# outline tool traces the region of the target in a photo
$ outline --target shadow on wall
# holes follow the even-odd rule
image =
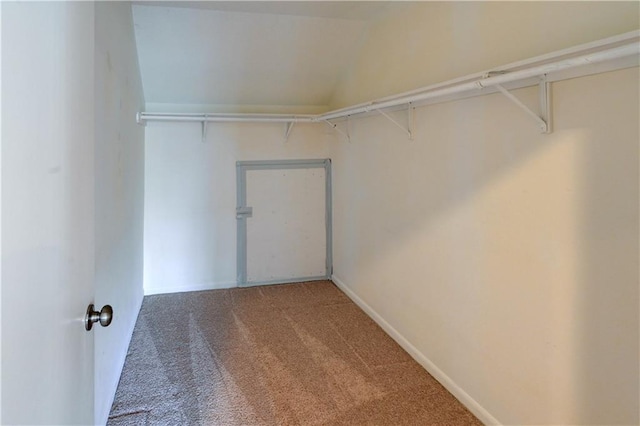
[[[416,110],[416,141],[408,142],[393,124],[377,117],[351,123],[352,143],[335,144],[334,177],[335,186],[334,231],[337,276],[478,403],[505,424],[612,423],[637,423],[638,377],[638,165],[637,94],[623,82],[637,81],[637,69],[554,83],[555,132],[540,136],[533,122],[498,94]],[[535,89],[524,89],[515,93],[529,105],[535,105]]]

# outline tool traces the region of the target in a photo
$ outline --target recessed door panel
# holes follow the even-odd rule
[[[249,162],[239,163],[238,182],[239,191],[238,214],[238,280],[240,285],[252,285],[300,281],[326,278],[330,272],[330,172],[328,160],[301,160],[297,162],[289,160],[284,162]]]

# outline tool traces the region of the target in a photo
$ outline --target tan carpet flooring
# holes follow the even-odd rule
[[[135,329],[109,420],[109,425],[435,425],[481,425],[479,421],[405,352],[330,281],[149,296],[145,298]]]

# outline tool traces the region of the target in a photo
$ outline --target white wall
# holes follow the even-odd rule
[[[639,424],[638,203],[639,86],[637,68],[553,83],[554,133],[540,136],[533,121],[500,94],[420,108],[416,113],[416,140],[411,142],[391,123],[380,117],[352,121],[352,144],[338,144],[332,153],[334,173],[334,273],[337,282],[359,301],[440,380],[485,421],[507,424]],[[638,2],[476,3],[417,3],[373,25],[366,43],[334,98],[334,105],[349,104],[496,66],[527,57],[640,28]],[[536,105],[536,90],[526,89],[515,92],[530,105]]]
[[[484,2],[442,1],[426,2],[406,2],[403,7],[397,6],[372,25],[364,42],[334,93],[331,105],[335,107],[350,105],[475,73],[520,60],[638,29],[640,12],[637,2],[582,1]]]
[[[485,421],[496,419],[503,424],[638,424],[638,217],[638,68],[561,82],[553,84],[555,131],[549,136],[540,135],[533,121],[499,94],[417,109],[416,141],[410,142],[391,123],[377,117],[352,123],[352,144],[338,144],[334,157],[334,271],[335,280],[377,313],[415,356]],[[529,88],[516,94],[534,104],[537,93]]]
[[[366,22],[353,19],[330,19],[287,14],[251,13],[213,10],[216,6],[196,8],[148,6],[141,1],[133,6],[137,42],[139,47],[141,68],[147,101],[158,104],[224,104],[226,111],[249,104],[266,105],[274,103],[281,105],[302,106],[306,109],[316,106],[326,106],[338,77],[345,64],[355,52],[366,27]],[[214,105],[204,105],[203,111],[211,112]]]
[[[1,295],[2,283],[2,263],[0,260],[0,367],[2,364],[2,331],[1,327],[2,309],[2,299]],[[2,195],[1,197],[2,189],[2,169],[1,165],[2,151],[0,148],[0,241],[2,241]],[[2,33],[0,30],[0,83],[2,80]],[[0,421],[2,418],[2,382],[0,379]],[[2,135],[2,114],[0,114],[0,135]],[[2,104],[1,87],[0,90],[0,111],[2,111]],[[2,22],[2,5],[0,2],[0,22]],[[0,259],[2,254],[2,244],[0,244]]]
[[[418,358],[485,421],[520,424],[638,423],[638,69],[632,69],[553,84],[555,133],[540,136],[532,120],[499,95],[427,107],[417,110],[416,142],[410,142],[390,123],[380,117],[353,121],[351,144],[339,144],[334,152],[334,248],[336,280],[374,313]],[[563,47],[638,28],[638,4],[437,4],[410,5],[406,10],[376,24],[336,99],[337,104],[350,103],[419,85],[429,83]],[[535,106],[536,90],[528,89],[516,93]],[[574,20],[559,22],[559,12],[573,12]],[[437,15],[440,26],[428,25]]]
[[[95,347],[95,422],[103,425],[107,420],[143,295],[142,279],[143,265],[142,251],[144,192],[144,128],[135,122],[135,113],[144,109],[144,101],[138,66],[130,3],[121,2],[96,2],[95,9],[95,223],[96,250],[95,269],[95,303],[98,309],[107,303],[114,307],[114,320],[108,328],[98,327]]]
[[[302,124],[294,127],[288,141],[284,142],[284,124],[209,124],[206,142],[202,143],[200,123],[150,123],[146,126],[144,255],[144,284],[145,294],[232,287],[236,285],[236,221],[235,217],[236,195],[236,161],[252,160],[326,158],[333,131],[326,126]]]

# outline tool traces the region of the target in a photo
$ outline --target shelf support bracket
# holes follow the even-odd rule
[[[142,117],[141,112],[137,112],[136,115],[136,120],[137,124],[144,126],[146,126],[146,122]]]
[[[413,141],[414,139],[414,135],[415,113],[415,106],[414,108],[411,102],[409,102],[407,112],[408,116],[407,118],[408,126],[409,140]]]
[[[206,141],[207,129],[207,123],[208,123],[207,119],[207,115],[206,114],[202,122],[201,123],[202,127],[201,128],[201,134],[202,140],[201,138],[202,143],[205,143]]]
[[[550,133],[550,127],[548,124],[548,118],[549,94],[548,85],[544,77],[539,84],[540,94],[540,100],[542,113],[542,117],[532,110],[516,97],[501,85],[497,84],[495,86],[501,93],[535,120],[540,129],[541,133]]]
[[[293,121],[289,122],[288,121],[285,125],[285,137],[284,142],[286,143],[288,140],[291,132],[294,126],[295,122]]]
[[[540,108],[541,113],[541,117],[546,124],[546,128],[542,131],[548,134],[552,132],[552,122],[551,99],[551,91],[550,84],[547,80],[547,76],[546,74],[541,77],[539,84]]]
[[[329,121],[329,120],[325,120],[323,121],[332,128],[338,133],[347,139],[348,142],[351,142],[350,136],[349,134],[344,132],[338,128],[337,124],[335,124]]]
[[[407,134],[410,140],[412,140],[413,139],[411,129],[410,131],[410,126],[406,128],[387,113],[380,109],[375,109],[375,111],[379,113],[390,121],[403,131],[403,132]]]

